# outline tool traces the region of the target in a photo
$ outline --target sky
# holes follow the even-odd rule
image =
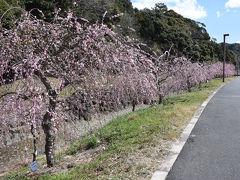
[[[240,0],[131,0],[133,6],[139,9],[150,8],[150,9],[154,7],[156,3],[163,3],[167,5],[169,9],[172,9],[185,17],[204,23],[209,34],[211,38],[216,38],[218,43],[223,42],[223,34],[229,34],[230,36],[226,38],[226,43],[240,43]]]

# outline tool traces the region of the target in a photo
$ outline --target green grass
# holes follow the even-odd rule
[[[176,140],[195,112],[206,98],[216,89],[222,85],[221,79],[216,79],[204,84],[202,84],[201,89],[197,88],[193,88],[191,93],[184,93],[180,95],[172,96],[164,100],[164,106],[154,105],[145,109],[136,111],[124,116],[117,118],[101,129],[94,132],[90,135],[74,143],[63,153],[59,157],[59,159],[66,155],[73,155],[80,152],[100,146],[105,147],[105,150],[100,152],[88,163],[83,163],[75,169],[64,174],[51,175],[47,174],[37,178],[40,179],[60,180],[65,179],[137,179],[151,176],[151,172],[155,170],[158,167],[149,167],[145,164],[135,164],[128,161],[133,156],[137,156],[140,148],[142,152],[147,154],[150,148],[155,148],[158,144],[160,139],[170,141]],[[235,78],[227,78],[227,82]]]
[[[20,179],[24,179],[25,172],[26,173],[29,169],[29,167],[27,166],[22,167],[20,170],[19,170],[16,172],[10,174],[4,179],[7,180],[13,180]],[[1,176],[0,178],[1,180]]]

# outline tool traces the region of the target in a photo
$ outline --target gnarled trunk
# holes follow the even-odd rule
[[[137,101],[136,100],[132,100],[132,110],[134,113],[137,103]]]
[[[49,95],[49,106],[48,110],[44,116],[42,125],[46,138],[45,143],[45,151],[47,162],[47,166],[49,167],[53,167],[55,162],[54,153],[54,146],[56,135],[56,134],[52,120],[53,116],[54,111],[55,113],[56,104],[56,100],[57,96],[56,91],[52,90],[50,90],[48,91]]]
[[[31,126],[31,133],[33,137],[33,154],[32,152],[33,156],[33,162],[36,161],[37,153],[37,139],[36,132],[35,134],[33,123]]]
[[[40,78],[41,81],[44,85],[45,86],[48,93],[49,103],[48,110],[45,114],[43,118],[42,127],[46,137],[45,144],[45,151],[47,162],[47,166],[49,167],[53,167],[55,162],[54,153],[54,146],[56,135],[53,122],[52,123],[53,113],[54,113],[56,108],[56,104],[57,94],[55,90],[53,90],[48,80],[40,71],[36,71],[35,74],[36,75]]]
[[[191,85],[189,77],[188,76],[187,82],[187,86],[188,92],[191,92]]]
[[[52,121],[52,117],[50,113],[48,111],[44,116],[42,126],[46,137],[45,144],[45,151],[47,162],[47,166],[49,167],[53,167],[55,162],[54,153],[54,149],[55,137],[56,137]]]
[[[163,95],[161,94],[159,94],[159,101],[158,102],[160,106],[163,102]]]

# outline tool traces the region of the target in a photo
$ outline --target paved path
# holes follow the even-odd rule
[[[219,90],[209,103],[205,109],[178,157],[166,179],[169,180],[240,180],[240,78],[229,83]]]

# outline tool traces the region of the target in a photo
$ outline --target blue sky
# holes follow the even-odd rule
[[[132,0],[133,6],[139,8],[137,9],[142,9],[146,7],[151,9],[157,3],[161,2],[167,4],[168,8],[174,10],[185,17],[187,17],[203,23],[205,24],[208,32],[212,38],[216,38],[218,42],[223,42],[223,33],[228,33],[231,35],[227,39],[227,43],[240,43],[240,0]]]

